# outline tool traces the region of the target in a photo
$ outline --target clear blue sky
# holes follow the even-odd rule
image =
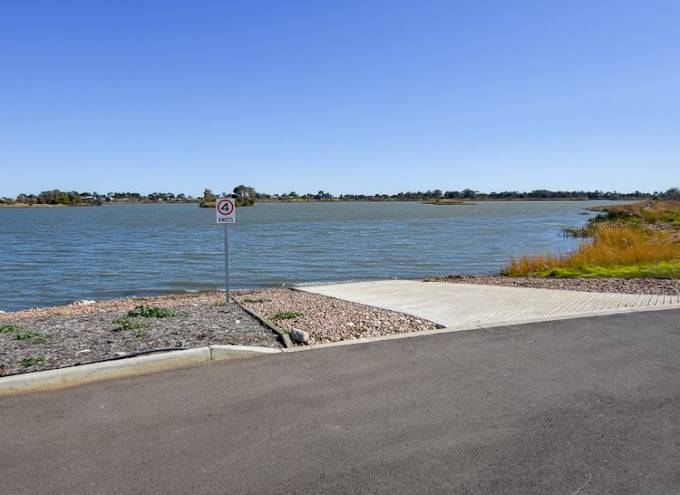
[[[47,190],[165,192],[200,195],[206,186],[220,193],[242,183],[264,192],[393,193],[410,190],[552,190],[662,191],[680,185],[680,3],[676,0],[447,0],[160,1],[24,0],[0,2],[0,197]]]

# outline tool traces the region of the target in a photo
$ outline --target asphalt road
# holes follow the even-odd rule
[[[680,310],[667,310],[452,333],[260,357],[40,393],[0,398],[0,494],[220,494],[427,493],[578,494],[680,494]]]

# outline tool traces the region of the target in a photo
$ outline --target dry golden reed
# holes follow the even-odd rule
[[[642,264],[676,260],[680,260],[680,243],[674,240],[672,234],[667,231],[659,231],[643,226],[607,224],[601,224],[596,226],[592,241],[583,241],[575,252],[564,255],[543,255],[531,256],[525,255],[518,258],[513,258],[504,273],[511,276],[530,276],[558,268],[581,269],[596,266],[609,266]]]

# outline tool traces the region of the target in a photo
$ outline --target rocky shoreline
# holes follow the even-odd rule
[[[291,289],[272,289],[233,291],[232,296],[239,304],[224,304],[224,292],[212,291],[153,297],[143,297],[96,301],[83,301],[63,306],[32,309],[0,314],[0,376],[71,366],[110,359],[117,359],[138,354],[211,345],[248,345],[274,347],[283,346],[277,334],[241,308],[240,304],[289,333],[296,329],[308,333],[310,345],[434,329],[434,323],[412,316]],[[470,276],[451,276],[426,280],[453,283],[497,285],[597,292],[680,295],[680,280],[632,279],[546,279]]]

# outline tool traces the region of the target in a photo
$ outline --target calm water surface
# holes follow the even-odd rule
[[[237,210],[237,223],[230,227],[230,278],[232,288],[266,287],[308,283],[387,278],[417,278],[433,275],[464,274],[489,274],[497,272],[514,255],[527,253],[566,252],[578,243],[561,235],[560,227],[584,224],[589,217],[583,214],[586,207],[603,202],[482,202],[471,206],[437,206],[414,203],[301,203],[263,204]],[[7,311],[23,308],[61,304],[81,299],[97,299],[215,288],[224,286],[224,226],[216,224],[214,210],[191,205],[109,205],[87,208],[0,208],[0,309]]]

